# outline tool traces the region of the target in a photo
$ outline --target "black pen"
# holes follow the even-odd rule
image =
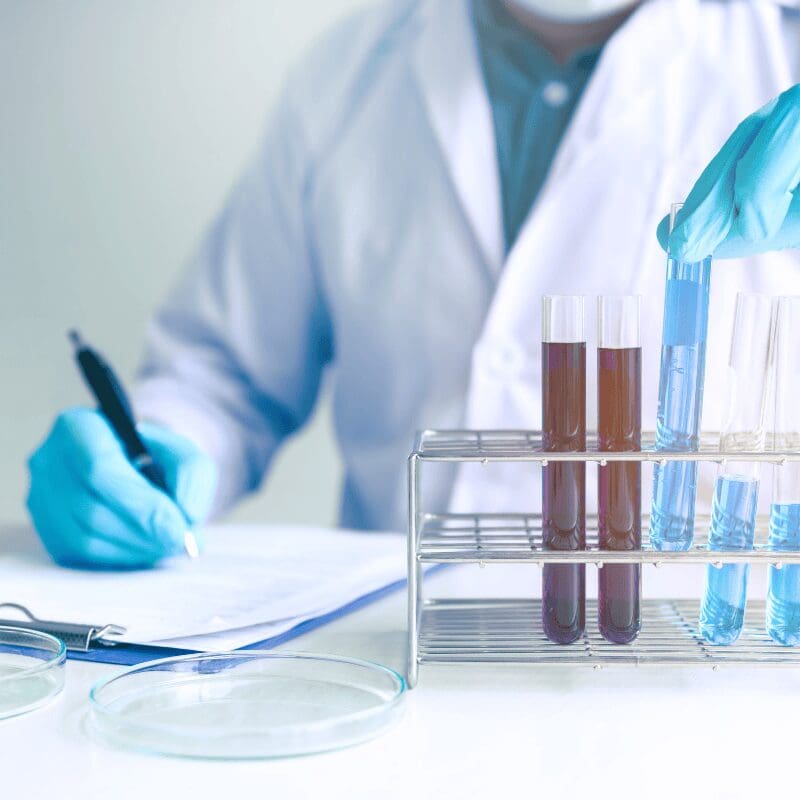
[[[68,335],[75,349],[75,357],[85,381],[96,400],[101,411],[121,441],[128,457],[134,467],[157,488],[170,495],[163,471],[150,454],[137,431],[131,407],[122,385],[110,366],[98,353],[84,343],[77,331],[71,330]],[[187,555],[195,559],[199,554],[197,542],[193,534],[188,531],[184,534],[183,544]]]

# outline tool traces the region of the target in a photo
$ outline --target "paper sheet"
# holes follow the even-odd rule
[[[207,527],[203,533],[206,545],[203,555],[197,560],[176,558],[152,570],[128,572],[104,572],[64,569],[51,564],[30,530],[17,529],[0,539],[0,602],[16,602],[27,606],[40,618],[83,623],[125,625],[128,633],[119,640],[136,643],[161,643],[196,649],[230,649],[277,635],[305,620],[337,609],[359,597],[406,577],[404,534],[357,532],[294,526],[221,525]]]

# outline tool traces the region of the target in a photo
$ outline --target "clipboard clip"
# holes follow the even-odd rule
[[[126,628],[115,624],[100,625],[80,624],[38,619],[27,607],[16,603],[6,602],[0,604],[0,609],[6,608],[16,610],[24,616],[25,620],[13,619],[0,619],[0,625],[5,625],[45,632],[57,637],[63,641],[68,650],[88,652],[93,644],[112,646],[117,643],[111,641],[105,641],[105,637],[126,634]]]

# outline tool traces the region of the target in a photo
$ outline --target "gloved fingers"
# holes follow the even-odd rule
[[[795,86],[779,96],[777,104],[765,121],[746,153],[743,154],[736,167],[734,197],[737,214],[734,226],[737,234],[745,241],[754,242],[768,240],[777,234],[784,222],[800,178],[800,86]]]
[[[735,225],[728,236],[718,247],[714,254],[716,259],[737,258],[744,258],[766,252],[778,251],[789,248],[800,248],[800,192],[796,192],[793,197],[780,229],[767,240],[744,239]]]
[[[78,408],[60,414],[50,437],[58,440],[61,462],[70,465],[70,472],[91,492],[130,523],[131,528],[161,541],[163,550],[169,552],[185,532],[186,525],[183,512],[170,498],[149,483],[130,463],[116,434],[101,414],[90,409]],[[153,447],[155,460],[163,467],[169,486],[179,493],[186,505],[186,517],[193,521],[210,506],[215,478],[213,462],[210,467],[195,446],[183,437],[155,426],[145,426],[146,444]]]
[[[60,565],[65,567],[98,570],[126,570],[145,569],[154,566],[158,559],[132,550],[126,546],[91,535],[87,532],[80,530],[80,537],[75,539],[76,547],[57,553],[53,553],[54,560]]]
[[[66,567],[99,570],[127,570],[146,569],[155,565],[157,559],[151,559],[131,554],[127,549],[108,542],[93,538],[88,538],[83,541],[81,552],[73,558],[69,558],[61,560],[56,559],[59,564]]]
[[[182,534],[179,540],[162,534],[157,537],[144,535],[117,511],[100,502],[92,502],[83,507],[73,506],[70,510],[74,524],[82,533],[81,539],[83,552],[96,561],[101,553],[106,553],[109,557],[113,556],[118,564],[125,563],[131,566],[150,566],[165,558],[179,554],[182,550]]]
[[[48,487],[57,486],[65,507],[73,514],[74,518],[83,521],[87,530],[98,536],[110,535],[118,542],[160,559],[180,550],[187,525],[182,512],[168,496],[152,485],[119,453],[109,452],[103,461],[102,456],[93,457],[88,472],[77,471],[67,459],[59,459],[49,464],[47,486],[38,480],[31,490],[48,491]],[[46,498],[38,505],[45,507],[53,502]],[[110,514],[117,521],[112,525],[108,524]]]
[[[86,409],[74,409],[59,416],[50,439],[58,441],[49,464],[42,464],[42,473],[51,475],[49,482],[55,486],[72,477],[77,486],[64,494],[73,502],[93,508],[99,503],[105,505],[126,522],[131,536],[138,536],[142,542],[153,541],[158,542],[163,555],[174,551],[177,542],[181,542],[186,526],[183,513],[168,496],[148,482],[130,463],[116,435],[106,421],[99,413]],[[33,458],[47,458],[53,447],[46,444],[40,451],[44,454]],[[89,498],[97,502],[91,505]]]
[[[106,509],[122,523],[131,541],[135,540],[160,553],[160,558],[180,551],[187,525],[184,515],[176,503],[162,491],[150,484],[128,461],[110,460],[105,469],[96,468],[91,482],[86,485],[83,493],[76,492],[75,497],[90,497],[94,502],[92,509],[105,523],[107,516],[102,509]],[[87,523],[92,530],[101,530],[103,526],[93,520]]]
[[[65,462],[72,465],[76,473],[91,474],[96,465],[106,463],[109,458],[118,458],[127,460],[122,444],[103,415],[96,410],[79,407],[65,411],[59,415],[42,449],[48,449],[48,445],[54,445]]]
[[[105,568],[130,568],[150,566],[164,555],[154,551],[152,541],[139,542],[127,535],[120,535],[119,520],[110,521],[96,511],[87,514],[87,508],[53,504],[52,498],[42,498],[40,491],[33,487],[29,495],[28,505],[43,543],[54,560],[63,566]],[[96,529],[89,524],[100,527]]]
[[[737,128],[705,169],[693,187],[677,217],[675,226],[668,240],[668,249],[675,258],[687,262],[697,262],[714,253],[717,247],[727,236],[735,218],[734,191],[736,165],[740,158],[749,148],[776,102],[772,102],[745,119]]]
[[[659,224],[657,228],[657,237],[660,245],[665,252],[666,252],[668,248],[670,217],[670,215],[666,215]]]
[[[151,565],[160,559],[181,552],[187,527],[186,515],[169,496],[149,483],[129,462],[121,444],[103,416],[89,409],[73,409],[60,415],[44,442],[29,459],[30,483],[28,506],[35,526],[49,552],[61,563],[88,563],[95,557],[102,566],[134,566]],[[181,463],[180,455],[172,454],[173,462]]]
[[[217,482],[217,468],[215,462],[203,452],[190,440],[163,427],[142,422],[139,426],[140,435],[156,461],[163,469],[166,481],[176,502],[191,524],[195,524],[203,521],[207,516],[214,498]]]

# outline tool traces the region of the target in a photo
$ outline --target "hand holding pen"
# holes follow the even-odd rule
[[[33,522],[47,550],[56,561],[67,566],[114,568],[143,568],[184,551],[194,557],[199,551],[193,528],[207,516],[216,483],[216,465],[189,440],[155,424],[135,424],[124,390],[107,364],[76,335],[71,334],[79,365],[98,403],[99,411],[80,408],[61,413],[48,436],[29,461],[30,483],[28,506]]]

